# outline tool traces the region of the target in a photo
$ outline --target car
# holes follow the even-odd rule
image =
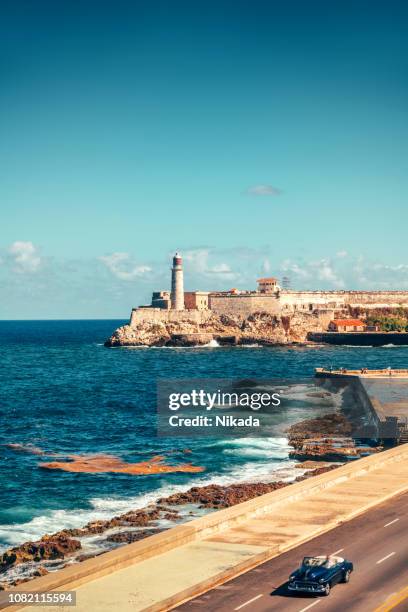
[[[288,583],[288,590],[292,592],[301,592],[314,593],[329,596],[332,586],[340,582],[347,583],[353,570],[353,565],[350,561],[338,556],[330,555],[324,556],[304,557],[300,567],[290,575]]]

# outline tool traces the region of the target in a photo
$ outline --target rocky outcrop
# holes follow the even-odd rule
[[[12,566],[31,561],[37,562],[47,560],[63,559],[67,556],[72,554],[81,548],[81,543],[77,540],[69,537],[64,534],[56,534],[51,536],[46,535],[38,541],[32,542],[27,542],[17,547],[12,548],[3,553],[0,557],[0,572],[7,570]]]
[[[350,436],[351,430],[351,425],[344,415],[340,413],[333,413],[310,419],[306,419],[291,426],[288,430],[288,439],[291,446],[298,448],[308,439],[315,438],[322,438],[330,436],[342,437],[346,436]]]
[[[357,459],[382,450],[381,446],[358,446],[351,436],[352,427],[347,418],[342,413],[334,413],[311,419],[305,420],[290,427],[288,431],[288,440],[293,449],[289,454],[290,458],[302,461],[324,461],[343,462],[349,460]]]
[[[319,316],[315,314],[297,312],[284,316],[260,312],[244,317],[237,315],[232,316],[212,314],[203,316],[201,323],[194,320],[189,321],[184,318],[178,321],[173,319],[159,321],[146,319],[142,322],[132,325],[125,325],[117,329],[105,343],[106,347],[131,346],[187,346],[208,344],[211,339],[216,340],[221,344],[248,344],[253,343],[269,345],[297,343],[306,343],[307,334],[312,331],[323,331],[324,326]]]
[[[156,456],[146,461],[135,463],[128,463],[113,455],[101,454],[96,455],[69,455],[61,461],[47,462],[39,463],[39,467],[43,469],[56,469],[71,472],[98,473],[121,473],[137,475],[143,474],[147,475],[160,473],[183,472],[202,472],[206,468],[189,464],[167,464],[166,459],[162,456]]]
[[[217,509],[226,508],[272,491],[276,490],[285,486],[284,482],[261,483],[244,483],[225,486],[213,484],[201,487],[194,487],[183,493],[176,493],[166,498],[159,499],[159,503],[163,502],[176,505],[193,504],[197,505],[201,508],[212,509]]]
[[[124,531],[109,535],[106,539],[106,541],[114,543],[123,544],[127,544],[135,542],[160,532],[164,529],[149,529],[151,530],[125,531]]]

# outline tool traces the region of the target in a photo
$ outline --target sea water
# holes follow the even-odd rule
[[[90,520],[103,519],[143,506],[173,492],[208,483],[229,484],[241,481],[270,479],[274,471],[289,478],[294,471],[286,438],[166,439],[156,437],[156,378],[297,378],[312,377],[316,366],[358,368],[407,367],[408,347],[385,347],[381,348],[324,346],[300,347],[220,347],[213,343],[205,347],[189,348],[104,348],[103,341],[124,321],[106,321],[0,321],[1,356],[0,371],[0,448],[1,470],[0,505],[0,545],[2,549],[64,528],[81,526]],[[174,473],[143,475],[131,475],[119,473],[78,473],[42,469],[38,466],[44,459],[36,448],[49,453],[73,454],[96,453],[115,455],[128,462],[142,461],[161,454],[167,459],[191,463],[206,468],[202,473]],[[8,448],[8,444],[34,445],[34,453]],[[291,390],[300,397],[304,391],[301,384]]]

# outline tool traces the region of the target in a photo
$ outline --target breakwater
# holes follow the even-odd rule
[[[397,346],[404,346],[408,345],[408,332],[349,332],[345,333],[335,332],[309,332],[306,339],[313,342],[331,344],[335,345],[358,346],[371,346],[376,347],[392,345]]]

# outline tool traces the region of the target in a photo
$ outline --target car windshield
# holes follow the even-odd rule
[[[308,567],[315,567],[324,566],[327,560],[327,557],[326,557],[320,556],[322,557],[305,557],[303,560],[302,565]]]
[[[316,557],[304,557],[302,564],[305,567],[321,567],[330,568],[335,566],[338,562],[338,558],[334,557],[324,556],[320,556]]]

